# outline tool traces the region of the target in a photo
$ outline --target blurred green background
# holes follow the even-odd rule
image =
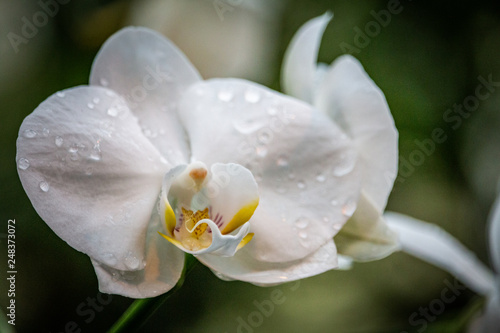
[[[284,51],[294,33],[306,21],[329,10],[335,14],[324,35],[318,60],[329,63],[344,52],[342,45],[352,45],[351,53],[360,60],[369,74],[385,94],[400,134],[400,159],[404,164],[389,201],[388,209],[439,224],[459,239],[488,264],[485,226],[490,206],[495,196],[500,165],[500,91],[495,90],[459,122],[446,122],[443,117],[449,109],[473,95],[481,77],[500,82],[500,12],[495,1],[400,1],[399,12],[364,38],[358,32],[377,25],[375,15],[395,1],[254,1],[250,0],[104,1],[62,1],[56,13],[37,29],[33,36],[13,47],[8,33],[22,35],[23,19],[31,21],[44,7],[37,1],[0,0],[0,159],[1,199],[0,260],[0,304],[4,312],[8,301],[6,291],[6,225],[8,219],[16,219],[17,268],[16,293],[16,332],[64,332],[69,321],[85,332],[101,332],[110,327],[133,300],[118,296],[84,315],[76,309],[90,309],[88,298],[98,297],[97,280],[88,257],[72,249],[56,236],[36,214],[18,179],[15,160],[17,132],[22,121],[42,101],[57,90],[87,84],[92,61],[100,46],[111,34],[126,25],[144,25],[159,30],[173,40],[187,55],[205,78],[217,76],[245,77],[279,90],[279,72]],[[350,271],[333,271],[292,284],[263,288],[240,282],[222,282],[200,263],[188,277],[185,286],[168,301],[143,328],[144,332],[336,332],[412,332],[425,327],[409,322],[412,314],[429,305],[453,279],[444,272],[402,253],[397,253],[381,261],[357,265]],[[467,289],[440,314],[427,321],[426,332],[454,332],[478,298]],[[416,150],[423,150],[415,143],[430,139],[435,128],[442,128],[448,138],[442,143],[436,143],[435,151],[418,160]],[[259,304],[268,299],[275,289],[283,293],[283,304],[276,304],[270,315],[255,315]],[[242,321],[255,324],[244,327]]]

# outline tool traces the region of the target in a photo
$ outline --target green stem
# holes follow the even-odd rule
[[[184,267],[180,279],[174,287],[165,294],[153,298],[139,299],[135,300],[110,329],[107,333],[133,332],[140,328],[154,313],[157,310],[161,307],[169,297],[182,287],[186,276],[192,269],[198,261],[191,255],[186,254]]]

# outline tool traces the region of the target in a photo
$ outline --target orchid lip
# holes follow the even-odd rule
[[[160,212],[166,229],[166,233],[159,232],[161,236],[185,252],[195,254],[210,253],[225,256],[232,256],[252,239],[253,233],[248,232],[250,228],[249,221],[259,202],[256,183],[250,171],[241,166],[234,164],[214,164],[209,171],[205,164],[198,161],[172,169],[165,177],[160,202]]]

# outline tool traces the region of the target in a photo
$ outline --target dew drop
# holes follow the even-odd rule
[[[342,228],[342,224],[338,223],[333,225],[333,229],[336,231],[338,231]]]
[[[90,101],[87,105],[88,108],[90,109],[94,109],[95,105],[92,103]]]
[[[329,218],[325,216],[324,215],[323,220],[325,223],[329,222]]]
[[[247,90],[244,95],[245,100],[250,103],[255,103],[259,102],[260,98],[260,97],[259,93],[254,90]]]
[[[44,137],[48,137],[50,133],[50,130],[46,128],[43,128],[42,133],[42,134]]]
[[[33,138],[35,137],[37,133],[34,130],[28,129],[26,130],[25,130],[23,134],[24,134],[24,137],[29,138]]]
[[[96,97],[94,97],[92,101],[94,104],[99,104],[100,100],[100,98]]]
[[[101,154],[100,145],[98,141],[94,146],[93,149],[88,157],[92,160],[97,161],[101,160]]]
[[[333,206],[337,206],[339,204],[338,201],[339,200],[332,199],[330,202],[331,205]]]
[[[109,81],[104,78],[100,78],[99,83],[100,81],[100,85],[105,87],[109,86]]]
[[[277,165],[281,167],[287,167],[288,165],[288,160],[283,156],[279,156],[276,162]]]
[[[336,166],[335,167],[333,171],[334,176],[340,177],[345,175],[351,172],[354,168],[356,160],[356,156],[355,153],[350,153],[348,154],[343,154],[340,156],[340,160]]]
[[[48,183],[45,181],[41,181],[39,184],[40,189],[44,192],[48,192],[50,187]]]
[[[129,269],[133,269],[134,270],[138,268],[139,268],[140,262],[141,261],[130,253],[126,256],[125,260],[125,264]]]
[[[91,176],[93,173],[93,169],[92,167],[88,167],[85,172],[85,173],[87,176]]]
[[[342,207],[342,214],[347,217],[351,217],[353,214],[355,210],[357,205],[355,201],[353,200],[348,200]]]
[[[62,137],[58,136],[55,139],[55,144],[57,147],[61,147],[62,146],[64,141]]]
[[[268,114],[272,116],[277,114],[277,109],[274,107],[269,107],[267,110]]]
[[[300,181],[297,183],[297,187],[300,189],[304,189],[306,188],[306,184],[302,181]]]
[[[295,222],[295,226],[300,229],[304,229],[309,225],[309,221],[308,219],[304,217],[299,217]]]
[[[117,264],[117,260],[115,256],[111,253],[104,253],[102,257],[105,264],[108,265],[112,266]]]
[[[223,90],[224,91],[220,91],[217,96],[218,96],[219,100],[223,101],[224,102],[228,102],[232,100],[233,98],[233,93],[229,91]]]
[[[109,116],[116,117],[118,114],[118,109],[113,107],[110,107],[107,111],[107,113]]]
[[[318,176],[317,174],[316,181],[321,182],[319,183],[325,182],[326,178],[323,174],[319,174]]]
[[[21,170],[25,170],[29,168],[30,164],[28,159],[24,158],[20,158],[18,161],[18,166]]]
[[[282,184],[277,184],[275,188],[276,192],[281,193],[279,194],[283,194],[287,192],[286,187]]]
[[[294,179],[295,178],[295,174],[293,173],[289,173],[288,176],[289,179]]]
[[[256,148],[256,152],[257,156],[261,157],[262,158],[266,156],[267,154],[267,148],[264,146],[259,146]]]
[[[57,96],[61,98],[64,98],[65,97],[65,93],[61,91],[60,91],[56,93]]]
[[[243,134],[249,134],[254,132],[260,129],[264,126],[263,122],[256,119],[248,118],[249,119],[236,120],[233,122],[233,126],[234,126],[236,130]]]
[[[304,231],[300,231],[298,234],[300,238],[305,239],[308,237],[307,233]]]

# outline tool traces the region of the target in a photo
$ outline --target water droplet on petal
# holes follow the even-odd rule
[[[57,96],[61,98],[64,98],[65,97],[65,93],[61,91],[60,91],[56,93]]]
[[[302,181],[300,181],[297,183],[297,187],[300,189],[304,189],[306,188],[306,184]]]
[[[42,134],[44,137],[48,137],[50,133],[50,130],[46,128],[43,128],[42,133]]]
[[[117,260],[113,253],[106,253],[104,255],[103,253],[103,258],[104,264],[112,266],[117,264]]]
[[[255,103],[259,102],[260,98],[260,96],[258,92],[252,89],[248,90],[247,90],[244,95],[245,100],[250,103]]]
[[[99,83],[100,81],[100,85],[105,87],[109,86],[109,81],[104,78],[100,78]]]
[[[93,173],[93,169],[92,167],[88,167],[85,172],[85,173],[87,176],[91,176]]]
[[[95,96],[92,100],[92,101],[94,104],[98,104],[100,102],[100,98],[96,97]]]
[[[111,107],[107,110],[107,114],[110,116],[114,117],[118,115],[118,109],[113,107]]]
[[[334,176],[340,177],[345,175],[349,173],[354,169],[356,160],[356,154],[353,152],[349,153],[346,153],[341,155],[337,165],[335,167],[333,171]]]
[[[29,138],[33,138],[35,137],[37,133],[34,130],[28,129],[23,132],[24,137]]]
[[[267,110],[268,114],[272,116],[277,114],[278,110],[274,107],[269,107]]]
[[[55,139],[55,144],[57,147],[61,147],[62,146],[64,141],[62,137],[58,136]]]
[[[299,217],[295,222],[295,226],[300,229],[304,229],[309,225],[309,221],[308,219],[304,217]]]
[[[94,146],[93,149],[88,157],[92,160],[97,161],[101,160],[101,154],[100,145],[98,141]]]
[[[329,218],[325,216],[324,218],[323,216],[323,220],[325,223],[329,222]]]
[[[293,173],[289,173],[288,176],[289,179],[294,179],[295,178],[295,174]]]
[[[333,228],[335,231],[339,231],[341,229],[343,225],[339,223],[333,225]]]
[[[236,130],[243,134],[249,134],[254,132],[262,128],[264,125],[263,121],[253,118],[249,118],[245,119],[239,119],[234,121],[233,124]]]
[[[317,181],[323,183],[321,182],[325,182],[326,178],[323,174],[318,174],[320,175],[317,175],[316,179]]]
[[[41,181],[39,184],[40,189],[44,192],[48,192],[50,187],[48,183],[45,181]]]
[[[330,201],[330,203],[332,206],[336,206],[340,203],[337,202],[339,201],[334,199]]]
[[[283,194],[287,192],[286,187],[282,184],[277,184],[275,188],[276,192],[281,193],[279,194]]]
[[[217,96],[218,96],[219,100],[226,102],[228,102],[232,100],[233,98],[233,94],[232,92],[223,90],[224,91],[220,91]]]
[[[288,161],[284,156],[280,156],[280,158],[279,156],[276,162],[277,165],[281,167],[285,167],[288,166]]]
[[[136,257],[130,253],[126,256],[125,260],[125,264],[128,268],[133,270],[138,269],[140,264],[140,260]]]
[[[355,211],[356,209],[357,203],[353,200],[348,200],[342,207],[342,214],[347,217],[351,217]]]
[[[24,158],[20,158],[18,161],[18,166],[21,170],[25,170],[29,168],[30,164],[28,159]]]
[[[256,149],[256,153],[258,156],[263,158],[264,157],[267,155],[267,148],[264,146],[258,146]]]
[[[298,234],[300,238],[305,239],[308,237],[307,233],[304,231],[300,231]]]
[[[95,105],[94,107],[94,104],[89,102],[87,105],[88,108],[90,109],[94,109]]]

